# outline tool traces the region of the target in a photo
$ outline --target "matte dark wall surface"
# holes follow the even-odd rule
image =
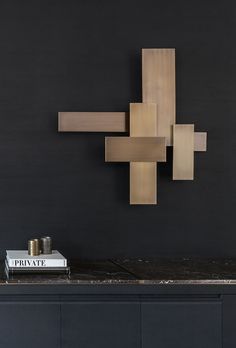
[[[54,240],[54,246],[70,257],[94,258],[113,257],[177,256],[221,257],[236,256],[235,200],[236,184],[236,86],[235,3],[230,1],[170,1],[148,0],[144,1],[78,0],[35,0],[6,0],[0,2],[0,247],[2,257],[6,249],[17,249],[25,247],[28,238],[51,234]],[[196,123],[196,131],[208,131],[208,152],[195,154],[195,182],[175,182],[171,181],[171,153],[168,164],[159,164],[158,189],[159,206],[129,206],[129,165],[122,163],[104,163],[104,136],[110,134],[96,133],[57,133],[57,111],[126,111],[129,107],[129,102],[141,102],[141,48],[151,48],[175,47],[177,58],[177,123]]]

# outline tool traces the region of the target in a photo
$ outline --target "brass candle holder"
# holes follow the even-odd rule
[[[39,239],[32,239],[28,241],[28,254],[31,256],[36,256],[40,255],[40,243]]]

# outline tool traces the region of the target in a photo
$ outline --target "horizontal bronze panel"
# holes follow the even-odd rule
[[[108,162],[166,162],[166,139],[163,137],[105,137],[105,161]]]
[[[58,131],[61,132],[127,132],[129,127],[128,122],[128,113],[124,112],[58,112]]]
[[[207,151],[207,132],[195,132],[194,135],[194,151],[205,152]]]

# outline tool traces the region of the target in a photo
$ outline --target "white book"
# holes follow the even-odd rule
[[[65,257],[60,253],[56,250],[52,250],[52,254],[42,254],[38,256],[32,256],[28,255],[28,251],[26,250],[7,250],[6,253],[7,253],[6,257],[9,267],[20,268],[36,268],[59,267],[67,267],[67,261]]]

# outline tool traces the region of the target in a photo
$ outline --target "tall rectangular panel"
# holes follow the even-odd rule
[[[141,348],[140,343],[141,338],[140,325],[140,304],[135,302],[113,302],[109,301],[105,302],[98,301],[94,302],[86,301],[81,302],[64,303],[61,307],[61,348]]]
[[[7,301],[3,300],[0,304],[1,321],[0,322],[0,348],[31,348],[29,347],[37,348],[60,348],[60,304],[52,303],[48,301],[42,302],[33,301],[27,302],[14,301],[10,300]]]
[[[157,193],[156,192],[157,187],[156,182],[157,179],[156,170],[157,165],[156,162],[130,162],[130,204],[156,204],[157,201],[156,198]],[[153,137],[157,136],[157,117],[156,104],[138,103],[130,103],[130,137]]]
[[[172,145],[172,127],[175,123],[176,117],[175,72],[175,49],[142,49],[142,85],[143,103],[156,103],[157,105],[158,120],[157,127],[157,136],[163,137],[167,137],[167,145]]]
[[[223,348],[235,348],[236,344],[236,332],[235,328],[236,318],[236,297],[234,294],[230,295],[226,294],[227,295],[223,295]]]
[[[194,125],[174,125],[173,128],[173,180],[193,180],[194,176]]]
[[[157,204],[157,179],[156,181],[157,175],[157,166],[156,162],[131,162],[130,165],[130,204]]]

